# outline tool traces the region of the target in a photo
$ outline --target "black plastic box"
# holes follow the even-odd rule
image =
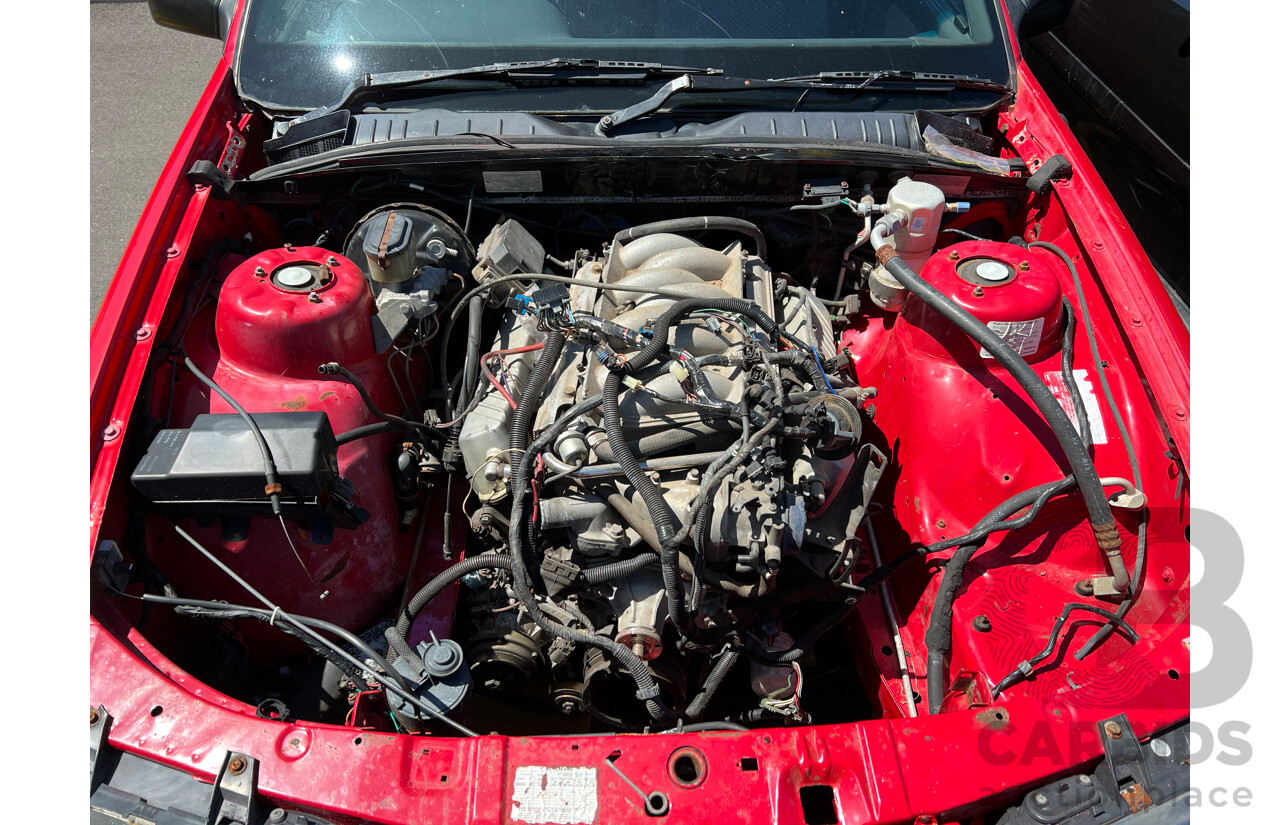
[[[189,429],[172,429],[159,432],[130,478],[136,490],[152,502],[174,502],[264,500],[266,482],[261,451],[247,423],[237,414],[206,414],[198,416]],[[338,482],[337,442],[326,413],[318,411],[251,414],[272,452],[282,487],[281,498],[316,498],[333,489]]]

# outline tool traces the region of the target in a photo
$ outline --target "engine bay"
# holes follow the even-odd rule
[[[991,706],[1002,694],[1051,695],[1081,672],[1032,661],[1058,615],[1088,616],[1096,633],[1085,668],[1123,660],[1169,599],[1137,600],[1148,567],[1147,544],[1185,530],[1175,493],[1155,448],[1165,441],[1133,366],[1117,356],[1099,368],[1097,350],[1123,347],[1063,214],[1051,197],[944,175],[885,169],[804,183],[800,193],[763,189],[746,206],[707,196],[678,199],[482,197],[471,187],[371,173],[306,196],[223,203],[202,259],[189,261],[137,406],[128,489],[101,557],[124,618],[179,669],[264,716],[410,734],[554,734],[830,724]]]

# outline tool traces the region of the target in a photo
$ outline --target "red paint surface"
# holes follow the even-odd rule
[[[860,666],[888,701],[881,720],[803,729],[666,736],[459,739],[362,733],[334,726],[272,722],[182,673],[97,595],[91,620],[91,705],[104,705],[113,718],[110,744],[210,779],[230,748],[260,758],[259,790],[273,801],[384,822],[502,822],[510,819],[513,776],[518,765],[595,766],[599,777],[599,821],[647,821],[634,794],[603,763],[609,753],[622,750],[619,766],[642,787],[668,793],[675,820],[802,822],[798,788],[811,783],[832,785],[842,822],[905,822],[920,814],[960,817],[1014,801],[1020,792],[1101,755],[1093,722],[1123,711],[1141,737],[1188,717],[1188,561],[1184,537],[1187,500],[1177,497],[1176,465],[1164,457],[1167,436],[1189,467],[1189,338],[1158,279],[1094,170],[1026,67],[1019,62],[1019,101],[1001,120],[1022,157],[1034,164],[1059,151],[1068,156],[1076,171],[1028,221],[1023,234],[1058,242],[1077,262],[1121,411],[1130,424],[1151,504],[1146,588],[1130,618],[1143,640],[1133,647],[1114,637],[1082,664],[1071,657],[1096,625],[1063,637],[1064,666],[1010,690],[999,702],[1009,722],[998,730],[978,719],[982,707],[918,719],[903,719],[893,661],[871,649]],[[889,513],[875,517],[887,554],[966,528],[1005,494],[1061,476],[1062,464],[1043,424],[998,366],[926,356],[903,318],[889,325],[874,317],[850,343],[863,383],[880,387],[875,422],[895,463],[881,484]],[[218,159],[235,111],[226,61],[220,63],[157,185],[94,324],[91,339],[91,545],[104,527],[119,529],[118,499],[129,468],[117,467],[142,379],[158,335],[136,336],[142,327],[161,332],[173,319],[173,288],[187,260],[232,229],[268,232],[245,218],[225,215],[183,176],[195,159]],[[1011,537],[995,536],[975,558],[957,604],[954,674],[976,670],[995,680],[1038,649],[1075,580],[1104,570],[1076,497],[1065,497],[1046,509],[1034,527]],[[187,348],[235,393],[256,385],[263,399],[293,399],[290,374],[269,377],[245,358],[219,357],[211,333],[195,333]],[[895,582],[916,687],[923,694],[923,635],[936,579],[922,569]],[[664,774],[667,757],[682,745],[695,745],[708,759],[707,781],[697,790],[680,789]],[[1130,475],[1113,429],[1095,453],[1100,475]],[[302,395],[308,404],[330,404],[337,431],[363,418],[335,381],[335,401]],[[884,619],[877,599],[867,598],[849,633],[877,632]],[[433,515],[423,557],[439,565],[439,518]],[[1123,514],[1124,558],[1132,568],[1135,523]],[[969,621],[979,612],[992,617],[993,632],[978,635]],[[1093,370],[1087,347],[1077,344],[1075,367]],[[1060,368],[1048,355],[1033,364],[1042,375]],[[758,759],[759,771],[741,770],[746,757]],[[344,447],[344,468],[361,463]],[[888,533],[895,519],[904,534]],[[1075,304],[1074,287],[1061,285]]]

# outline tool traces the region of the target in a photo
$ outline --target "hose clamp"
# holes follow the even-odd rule
[[[636,695],[637,699],[644,701],[655,699],[660,695],[660,688],[655,684],[647,690],[637,690]]]

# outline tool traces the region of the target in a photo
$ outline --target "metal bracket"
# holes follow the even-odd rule
[[[1153,803],[1147,789],[1153,788],[1141,745],[1125,715],[1121,714],[1098,724],[1108,766],[1115,786],[1116,799],[1127,805],[1132,814],[1151,806]]]
[[[102,777],[105,760],[100,761],[100,758],[109,747],[108,742],[108,734],[112,719],[103,706],[99,705],[95,708],[91,708],[90,720],[91,724],[90,733],[90,795],[104,782]]]
[[[1140,744],[1125,716],[1120,715],[1097,722],[1105,757],[1091,773],[1061,777],[1028,793],[1019,806],[1009,809],[999,821],[1004,825],[1113,825],[1135,821],[1154,823],[1185,823],[1190,821],[1190,720],[1174,728],[1163,731],[1145,746]]]
[[[219,169],[225,174],[233,179],[238,168],[243,150],[246,144],[245,138],[238,132],[229,128],[229,137],[218,165]]]
[[[230,751],[227,755],[215,783],[210,804],[208,820],[211,825],[252,825],[257,822],[256,783],[259,764],[257,760],[246,754]]]
[[[850,190],[847,179],[834,178],[804,181],[800,197],[807,199],[817,198],[823,206],[838,206],[842,199],[849,196]]]

